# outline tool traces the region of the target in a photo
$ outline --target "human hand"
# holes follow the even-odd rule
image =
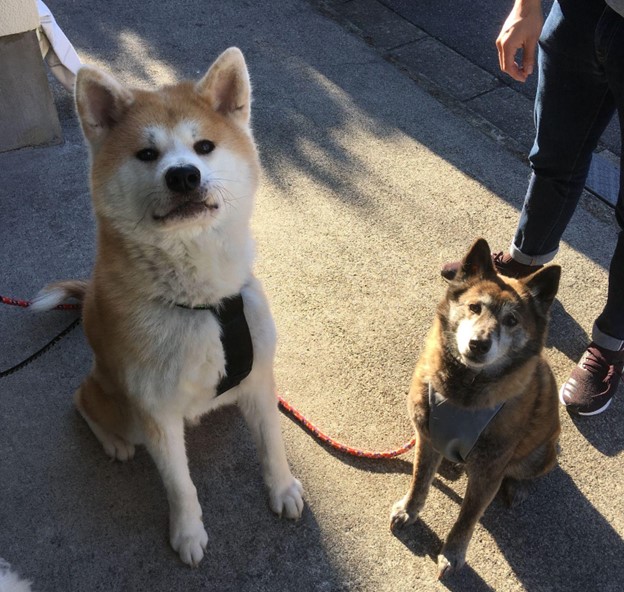
[[[516,0],[513,8],[506,20],[496,41],[498,53],[500,69],[517,81],[525,82],[534,69],[537,45],[544,21],[541,6],[541,0]],[[523,49],[522,63],[518,64],[515,60],[517,51]]]

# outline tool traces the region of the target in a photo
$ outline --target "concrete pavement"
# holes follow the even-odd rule
[[[460,2],[452,0],[424,0],[417,3],[406,0],[314,0],[319,7],[374,47],[386,59],[394,63],[442,102],[514,152],[524,161],[534,141],[533,104],[537,82],[537,73],[524,83],[519,83],[500,71],[495,41],[512,4],[495,0]],[[596,151],[587,181],[588,191],[615,206],[619,188],[619,158],[621,154],[621,136],[617,113],[603,134]],[[548,14],[553,0],[542,0],[544,14]]]
[[[113,0],[106,3],[49,1],[49,6],[84,61],[107,67],[128,83],[146,86],[199,75],[224,48],[235,44],[245,52],[254,88],[253,121],[265,171],[253,223],[258,245],[257,271],[270,297],[280,337],[276,370],[279,391],[325,431],[352,445],[373,449],[395,448],[411,436],[404,403],[411,372],[444,285],[439,278],[440,263],[459,257],[477,236],[486,236],[493,248],[506,248],[515,228],[529,170],[508,138],[489,134],[435,88],[413,78],[320,9],[304,0],[160,3]],[[624,577],[623,390],[606,415],[575,422],[563,410],[560,467],[535,484],[528,502],[509,511],[496,499],[476,530],[463,572],[439,584],[433,559],[457,515],[466,480],[446,469],[437,477],[420,521],[396,538],[388,530],[390,507],[408,487],[412,455],[388,462],[362,461],[329,452],[285,416],[282,421],[289,462],[305,486],[307,507],[299,523],[282,522],[270,513],[251,437],[236,409],[219,412],[187,432],[189,459],[210,540],[206,558],[195,571],[181,564],[167,543],[167,502],[157,471],[144,449],[128,464],[109,462],[85,424],[72,409],[71,395],[90,365],[83,335],[77,332],[21,372],[0,381],[0,554],[40,592],[143,591],[382,591],[617,591]],[[68,95],[54,88],[66,143],[60,146],[0,154],[1,294],[27,298],[53,279],[88,276],[93,256],[93,226],[87,186],[86,153]],[[554,308],[548,355],[559,383],[563,381],[581,353],[606,294],[607,270],[617,230],[611,208],[589,195],[583,198],[556,259],[564,268],[560,293]],[[0,308],[3,343],[0,370],[22,359],[71,321],[71,312],[34,316],[20,309]]]

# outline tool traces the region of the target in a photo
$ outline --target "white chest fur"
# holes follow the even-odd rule
[[[147,407],[155,411],[191,417],[197,416],[216,395],[216,386],[225,373],[225,357],[220,337],[220,326],[213,313],[207,310],[194,310],[158,305],[154,305],[143,312],[137,320],[136,331],[142,333],[141,339],[145,348],[139,362],[130,368],[127,377],[129,390],[137,395]]]

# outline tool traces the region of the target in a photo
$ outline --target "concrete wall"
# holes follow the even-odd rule
[[[38,9],[34,0],[0,0],[0,152],[26,147],[60,142],[62,138],[61,128],[52,98],[36,32],[39,25]]]
[[[24,32],[36,29],[39,25],[39,20],[37,6],[35,0],[0,0],[0,37]]]

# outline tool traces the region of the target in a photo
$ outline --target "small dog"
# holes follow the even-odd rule
[[[221,55],[198,82],[187,81],[151,92],[127,88],[105,72],[83,66],[76,80],[76,105],[82,129],[90,149],[92,198],[97,223],[98,249],[93,274],[89,282],[69,281],[48,286],[36,299],[33,308],[46,311],[70,296],[82,300],[84,329],[95,357],[92,369],[75,394],[76,406],[109,456],[122,461],[133,457],[135,444],[145,444],[164,481],[170,508],[170,543],[187,565],[198,565],[208,542],[196,489],[190,478],[184,438],[185,422],[197,423],[202,415],[225,405],[238,404],[257,444],[273,512],[294,519],[303,511],[302,487],[290,472],[281,435],[273,373],[276,334],[267,299],[252,272],[254,249],[249,224],[261,170],[250,126],[251,89],[244,57],[238,48],[230,48]]]
[[[550,367],[541,354],[547,331],[549,309],[557,293],[561,271],[558,266],[549,266],[524,279],[516,280],[496,275],[487,241],[479,239],[472,246],[440,304],[423,353],[416,366],[408,397],[409,412],[416,429],[416,444],[412,483],[406,495],[394,505],[391,514],[391,528],[398,528],[413,523],[424,505],[430,486],[443,456],[465,464],[468,479],[467,488],[458,519],[452,528],[438,558],[438,579],[463,566],[468,545],[477,522],[500,488],[509,503],[526,491],[526,481],[547,473],[556,465],[558,435],[560,431],[556,383]]]

